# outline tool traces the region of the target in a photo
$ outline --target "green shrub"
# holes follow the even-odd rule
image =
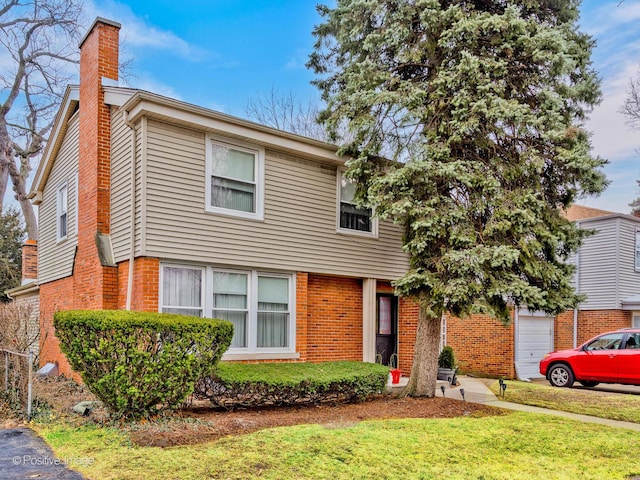
[[[54,324],[61,347],[74,370],[78,372],[88,387],[106,406],[115,417],[137,418],[150,415],[163,408],[173,408],[180,405],[192,391],[196,380],[212,373],[219,358],[229,346],[234,329],[231,322],[178,315],[143,312],[94,310],[57,312],[54,316]]]
[[[450,346],[445,346],[439,354],[438,363],[439,368],[454,369],[456,365],[456,361],[453,348]]]
[[[219,363],[214,375],[206,377],[197,382],[194,393],[196,397],[207,398],[217,407],[229,408],[240,407],[276,406],[315,403],[340,403],[363,399],[371,395],[383,392],[387,383],[389,368],[378,364],[349,361],[319,363],[291,363],[245,364],[223,362]]]

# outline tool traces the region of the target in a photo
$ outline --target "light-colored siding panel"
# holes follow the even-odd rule
[[[596,233],[586,238],[580,248],[579,267],[579,291],[588,297],[581,305],[580,308],[586,310],[619,308],[619,304],[616,300],[617,296],[617,253],[618,231],[615,219],[604,219],[600,221],[590,221],[585,227],[596,230]]]
[[[115,258],[119,261],[128,255],[130,242],[131,196],[132,165],[131,158],[131,131],[124,123],[123,114],[113,107],[111,113],[112,125],[111,144],[111,239]]]
[[[640,222],[634,221],[630,219],[619,218],[619,296],[618,300],[621,304],[621,300],[640,294],[640,271],[635,271],[635,241],[636,231],[640,231]]]
[[[112,111],[111,163],[111,237],[115,259],[119,262],[128,259],[130,254],[132,205],[135,219],[134,227],[137,240],[136,247],[136,254],[140,254],[139,232],[141,221],[141,173],[140,169],[142,137],[142,128],[139,122],[135,125],[136,133],[136,178],[135,203],[131,203],[132,161],[131,157],[132,151],[132,130],[125,124],[123,112],[114,107]]]
[[[399,278],[407,269],[407,260],[401,249],[402,230],[385,221],[379,224],[379,238],[340,234],[336,233],[336,167],[271,151],[266,151],[265,180],[265,212],[263,221],[243,219],[205,212],[205,133],[149,120],[146,149],[147,184],[146,189],[146,255],[178,260],[230,265],[242,267],[297,271],[389,279]]]
[[[77,181],[79,146],[78,113],[70,118],[68,128],[43,192],[43,199],[38,209],[39,223],[38,254],[38,276],[41,284],[69,276],[72,274],[75,251],[77,244]],[[57,192],[60,186],[66,182],[68,190],[68,210],[67,239],[57,243],[56,233],[57,223]]]

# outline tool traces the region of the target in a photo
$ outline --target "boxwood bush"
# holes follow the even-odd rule
[[[88,387],[105,405],[114,417],[138,418],[151,415],[164,408],[178,407],[192,391],[196,380],[211,374],[215,369],[216,363],[229,346],[234,329],[231,322],[178,315],[143,312],[93,310],[88,311],[61,311],[54,314],[54,325],[62,350],[66,355],[73,369],[79,373]]]
[[[342,403],[363,399],[371,395],[383,392],[387,383],[389,368],[378,364],[348,361],[317,363],[291,363],[245,364],[225,362],[219,362],[214,375],[205,377],[197,382],[194,392],[195,398],[208,398],[214,406],[226,408],[244,407],[276,406],[315,403]]]

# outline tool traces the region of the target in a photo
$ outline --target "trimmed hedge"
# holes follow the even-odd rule
[[[114,417],[137,418],[150,415],[164,408],[176,408],[192,393],[195,380],[212,374],[219,359],[229,346],[233,333],[233,324],[225,321],[170,314],[124,311],[91,310],[87,311],[62,311],[54,314],[54,324],[61,347],[74,370],[78,372],[88,387],[105,405]]]
[[[214,406],[222,408],[276,406],[317,403],[344,403],[365,398],[384,391],[388,379],[389,369],[383,365],[351,361],[318,363],[291,363],[245,364],[223,362],[219,363],[214,375],[206,377],[197,382],[193,397],[209,399]]]

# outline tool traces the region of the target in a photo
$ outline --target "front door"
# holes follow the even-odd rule
[[[396,367],[397,356],[394,360],[394,365],[390,365],[390,360],[392,355],[397,353],[398,317],[398,298],[391,294],[377,294],[376,338],[376,360],[381,361],[383,365]]]

